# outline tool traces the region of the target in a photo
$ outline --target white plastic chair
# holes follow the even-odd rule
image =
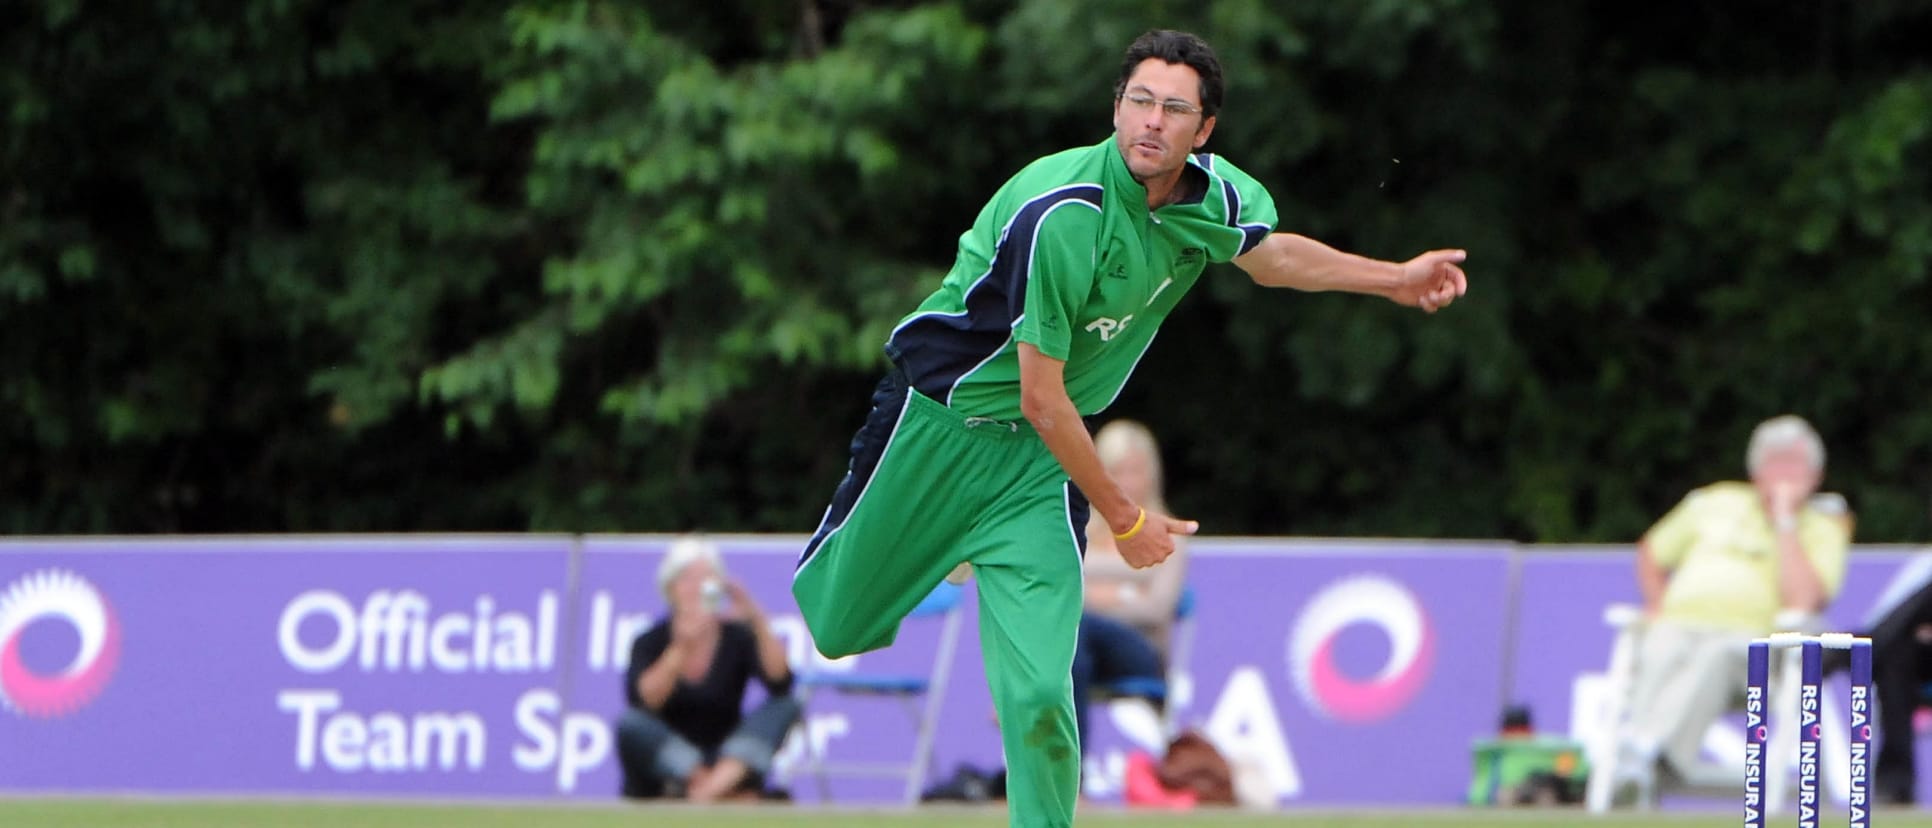
[[[1598,815],[1610,811],[1620,787],[1635,785],[1638,807],[1647,807],[1655,801],[1654,756],[1638,756],[1625,745],[1623,726],[1644,623],[1642,608],[1627,604],[1612,604],[1604,609],[1604,623],[1616,631],[1606,671],[1606,685],[1593,734],[1585,746],[1590,768],[1585,800],[1588,811]],[[1772,727],[1764,765],[1767,813],[1780,813],[1787,803],[1799,732],[1793,726]],[[1786,647],[1773,665],[1766,709],[1774,719],[1797,710],[1800,687],[1799,649]],[[1680,769],[1691,788],[1741,786],[1743,779],[1727,766]],[[1790,610],[1780,612],[1774,624],[1780,631],[1807,631],[1818,626],[1817,616]],[[1739,636],[1740,652],[1749,642],[1749,636]],[[1741,700],[1744,688],[1735,688]]]

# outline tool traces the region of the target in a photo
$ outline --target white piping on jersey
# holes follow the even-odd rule
[[[826,546],[832,539],[858,511],[872,484],[884,469],[892,447],[901,432],[904,420],[914,401],[910,398],[917,391],[908,386],[905,390],[906,397],[901,401],[901,409],[885,444],[882,448],[871,472],[847,512],[834,527],[826,528],[832,516],[832,506],[829,506],[814,537],[819,539],[815,547],[808,542],[810,556],[801,561],[795,568],[793,576],[794,582],[805,567],[822,558]]]
[[[1154,341],[1158,336],[1159,328],[1156,326],[1154,333],[1149,335],[1140,352],[1135,358],[1133,363],[1117,385],[1114,393],[1099,410],[1103,411],[1112,406],[1138,367],[1138,363],[1142,360]]]
[[[999,233],[986,270],[975,279],[961,295],[962,310],[957,312],[930,311],[916,314],[897,325],[888,336],[889,343],[905,327],[927,317],[964,317],[970,313],[965,301],[991,273],[1013,224],[1026,208],[1036,202],[1076,188],[1093,187],[1105,189],[1100,185],[1089,181],[1064,185],[1036,196],[1021,205],[1008,220]],[[1037,237],[1038,221],[1035,225]]]
[[[1237,188],[1210,170],[1213,180],[1220,186],[1227,218],[1227,225],[1241,233],[1244,244],[1248,229],[1270,230],[1266,223],[1240,223],[1241,200]]]
[[[1075,527],[1071,505],[1071,493],[1074,485],[1070,479],[1063,483],[1063,509],[1069,530],[1077,565],[1084,566],[1084,561],[1082,552],[1083,546],[1080,538],[1077,533],[1085,531],[1085,527]],[[1080,578],[1083,601],[1085,595],[1084,578]]]
[[[1050,205],[1033,225],[1033,235],[1028,241],[1028,252],[1026,282],[1030,285],[1037,260],[1037,245],[1039,232],[1054,211],[1071,204],[1088,206],[1097,213],[1102,212],[1100,207],[1078,198],[1067,198]],[[1002,345],[957,378],[946,394],[945,403],[950,407],[952,398],[960,385],[969,377],[1004,353],[1014,340],[1013,333],[1026,315],[1023,311],[1009,324],[1009,337]],[[1015,218],[1029,206],[1042,199],[1070,188],[1062,187],[1029,201],[1016,212]],[[1000,248],[1004,247],[1007,235],[1003,231]],[[1095,185],[1083,184],[1074,186],[1086,187]],[[1020,300],[1024,308],[1024,295]],[[1067,324],[1071,325],[1073,320],[1068,320]]]
[[[1013,344],[1014,339],[1013,332],[1024,318],[1024,313],[1012,323],[1009,329],[1009,335],[999,348],[993,350],[990,354],[961,375],[948,390],[944,402],[950,408],[953,396],[962,382],[1002,354]]]
[[[1155,299],[1169,286],[1174,282],[1173,278],[1169,275],[1161,284],[1145,303],[1144,307],[1151,306]]]

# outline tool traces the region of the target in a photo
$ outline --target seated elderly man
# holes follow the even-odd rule
[[[1736,700],[1746,682],[1745,640],[1773,632],[1780,614],[1814,617],[1825,609],[1844,579],[1851,523],[1840,496],[1814,495],[1822,479],[1826,452],[1816,431],[1798,416],[1782,416],[1762,423],[1753,432],[1746,455],[1750,482],[1720,482],[1694,490],[1644,535],[1638,546],[1636,568],[1647,617],[1637,651],[1624,735],[1625,755],[1654,771],[1657,759],[1682,779],[1698,766],[1703,732]]]
[[[657,583],[668,604],[663,619],[635,639],[623,688],[629,706],[615,727],[625,797],[644,798],[667,796],[703,803],[757,792],[786,734],[802,715],[799,703],[789,696],[792,680],[783,645],[767,622],[764,612],[738,581],[729,578],[715,546],[700,537],[684,537],[672,546],[658,570]],[[748,686],[754,678],[763,685],[769,697],[748,715],[742,712]]]

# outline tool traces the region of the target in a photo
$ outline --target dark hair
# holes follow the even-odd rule
[[[1204,118],[1216,115],[1223,101],[1224,85],[1220,63],[1211,46],[1199,37],[1189,33],[1170,30],[1151,30],[1136,38],[1126,51],[1115,89],[1116,99],[1124,93],[1125,85],[1137,67],[1148,58],[1157,58],[1171,64],[1184,64],[1195,70],[1200,78],[1200,99]]]

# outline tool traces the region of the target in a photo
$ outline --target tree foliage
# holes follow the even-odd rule
[[[998,183],[1036,155],[1101,139],[1121,47],[1147,27],[1189,28],[1215,42],[1229,71],[1227,104],[1212,144],[1272,188],[1286,229],[1386,259],[1444,245],[1470,249],[1471,295],[1434,318],[1369,298],[1268,292],[1218,267],[1175,315],[1112,414],[1146,420],[1165,440],[1174,505],[1218,533],[1494,536],[1546,541],[1629,540],[1691,486],[1741,474],[1743,442],[1757,420],[1791,410],[1819,424],[1832,454],[1827,484],[1849,494],[1867,541],[1926,536],[1932,340],[1924,332],[1932,233],[1932,4],[1919,0],[1646,6],[1490,0],[1311,2],[737,0],[724,3],[164,1],[113,7],[41,0],[0,31],[0,486],[0,527],[17,532],[498,529],[806,531],[837,481],[890,327],[938,282],[960,233]]]

